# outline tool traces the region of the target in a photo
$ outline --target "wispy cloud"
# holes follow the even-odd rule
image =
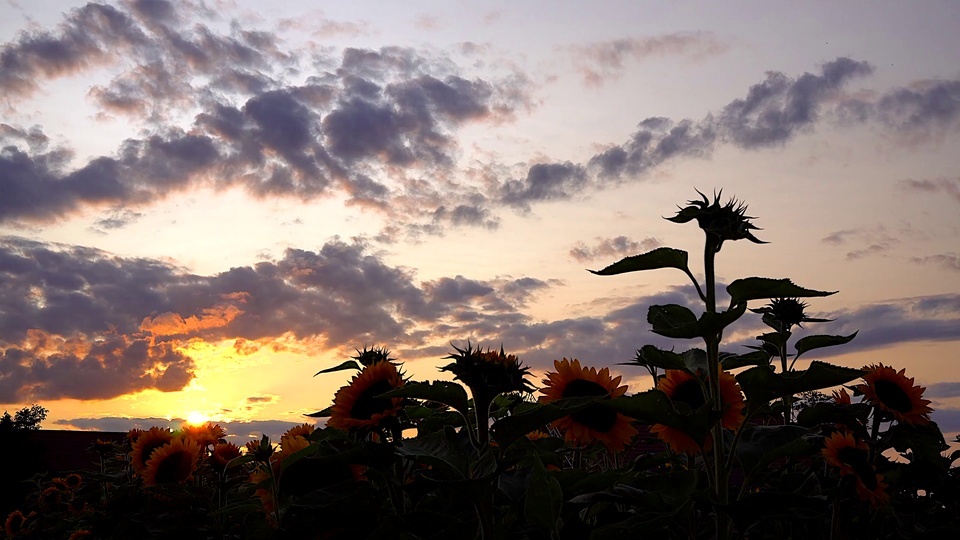
[[[678,57],[696,61],[725,53],[730,48],[730,44],[707,32],[683,32],[662,35],[619,39],[570,47],[574,65],[583,78],[583,82],[590,86],[599,86],[612,79],[618,78],[626,67],[625,62],[630,61],[639,62],[650,57]]]
[[[661,246],[662,242],[658,238],[650,237],[637,241],[625,236],[619,236],[611,238],[596,238],[592,246],[579,241],[569,252],[571,257],[581,263],[600,259],[636,255]]]

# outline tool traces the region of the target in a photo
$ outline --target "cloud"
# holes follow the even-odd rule
[[[726,52],[730,46],[710,33],[703,32],[668,34],[638,38],[625,38],[590,44],[572,46],[570,51],[576,68],[582,76],[584,83],[590,86],[599,86],[609,80],[618,78],[625,67],[625,62],[629,59],[638,62],[653,56],[678,56],[697,61]]]
[[[380,343],[415,348],[433,341],[469,335],[492,335],[496,328],[528,320],[519,310],[534,295],[559,283],[524,277],[482,281],[460,276],[418,281],[410,271],[387,265],[360,240],[350,244],[334,238],[316,251],[288,249],[281,259],[233,269],[210,276],[196,276],[163,261],[119,257],[96,249],[45,243],[5,236],[0,243],[0,360],[0,401],[61,398],[104,399],[151,388],[167,391],[182,389],[193,377],[194,361],[180,350],[187,340],[232,341],[239,355],[250,355],[274,340],[308,342],[322,350],[352,351],[360,343]]]
[[[661,246],[662,242],[658,238],[648,237],[640,241],[636,241],[624,236],[618,236],[613,238],[603,238],[597,237],[593,246],[589,246],[583,242],[578,242],[569,252],[570,256],[579,262],[587,262],[599,259],[630,256],[646,252]]]
[[[61,419],[54,421],[54,425],[72,429],[121,432],[125,432],[135,428],[140,429],[148,429],[152,427],[158,427],[179,430],[184,424],[186,420],[178,418],[171,419],[156,417],[139,418],[135,417],[117,417]],[[290,428],[304,423],[313,424],[313,419],[306,417],[302,423],[274,420],[234,421],[216,421],[227,433],[226,440],[242,446],[246,441],[266,435],[273,441],[279,441],[281,435]]]
[[[958,203],[960,203],[960,178],[953,179],[945,178],[940,178],[936,179],[924,179],[918,180],[912,179],[908,179],[898,182],[899,187],[905,191],[928,194],[943,194],[948,196]]]
[[[913,257],[909,260],[916,263],[925,265],[932,264],[951,271],[960,271],[960,254],[952,253],[948,253],[944,254],[939,254],[920,257]]]
[[[927,386],[923,396],[928,398],[943,399],[958,397],[960,397],[960,382],[939,382]]]
[[[854,340],[840,347],[818,350],[816,355],[825,356],[874,349],[894,344],[929,341],[960,341],[960,294],[943,294],[932,296],[906,298],[868,304],[858,308],[840,310],[823,314],[825,318],[833,319],[834,322],[818,324],[816,330],[817,334],[846,335],[859,332]]]
[[[821,239],[822,242],[836,246],[857,247],[846,253],[845,257],[849,260],[856,260],[886,253],[894,246],[900,243],[900,239],[890,234],[883,226],[872,228],[861,228],[841,230],[833,232]]]
[[[716,119],[718,129],[726,139],[741,148],[750,149],[781,145],[794,136],[798,131],[811,127],[819,117],[819,112],[824,102],[835,95],[840,88],[851,79],[871,74],[874,68],[866,62],[856,61],[846,58],[839,58],[822,66],[820,74],[805,73],[794,80],[779,72],[769,72],[765,80],[751,87],[745,98],[735,100],[725,106]]]

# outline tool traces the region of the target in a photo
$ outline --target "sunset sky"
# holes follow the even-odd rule
[[[649,333],[645,315],[650,304],[679,303],[695,307],[696,293],[681,272],[667,270],[603,277],[586,272],[663,245],[688,250],[693,271],[702,279],[702,234],[694,224],[679,225],[663,220],[700,191],[744,199],[766,245],[739,242],[724,245],[717,262],[720,283],[747,276],[789,277],[804,287],[840,292],[810,302],[809,314],[837,321],[808,325],[802,333],[859,334],[849,345],[806,355],[853,368],[878,362],[906,369],[926,390],[945,433],[960,429],[960,2],[642,2],[302,1],[273,4],[239,0],[83,2],[0,0],[0,407],[11,411],[36,402],[51,410],[45,428],[123,430],[187,418],[214,418],[238,436],[276,431],[329,404],[348,372],[312,376],[367,346],[386,346],[414,378],[436,379],[443,357],[468,341],[518,355],[539,381],[554,359],[574,357],[591,366],[611,366],[636,391],[652,386],[644,369],[622,365],[645,343],[682,350],[703,344],[668,340]],[[763,329],[758,315],[748,314],[725,337],[724,350],[744,353]]]

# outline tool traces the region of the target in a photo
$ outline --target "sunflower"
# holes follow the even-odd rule
[[[865,441],[858,441],[851,433],[836,431],[824,440],[825,446],[820,452],[827,463],[839,469],[842,475],[854,474],[857,468],[861,469],[868,464],[867,454],[868,450]]]
[[[484,351],[478,346],[475,350],[469,342],[464,350],[454,346],[457,352],[446,357],[454,361],[439,369],[454,373],[455,379],[461,381],[472,390],[475,400],[488,401],[498,394],[510,392],[531,392],[535,389],[525,378],[529,373],[529,368],[523,366],[516,355],[506,355],[501,345],[500,351],[490,350]]]
[[[68,540],[80,540],[86,538],[92,538],[94,534],[90,531],[85,529],[80,529],[71,534]]]
[[[701,381],[692,374],[682,370],[666,370],[665,375],[658,380],[657,389],[665,393],[673,403],[683,403],[694,411],[706,403],[706,399]],[[728,429],[736,429],[743,420],[742,411],[746,407],[735,377],[724,371],[720,371],[721,398],[723,403],[721,422],[722,427]],[[709,435],[699,443],[681,430],[661,424],[654,424],[649,430],[654,433],[675,452],[693,454],[712,448],[712,439]]]
[[[214,446],[211,455],[211,463],[218,471],[222,471],[226,469],[227,464],[232,460],[242,455],[239,447],[232,443],[219,443]]]
[[[182,483],[192,478],[193,473],[196,469],[200,451],[200,445],[190,437],[178,437],[154,451],[147,463],[143,473],[144,482],[147,486]]]
[[[82,476],[76,473],[70,473],[65,478],[65,483],[69,489],[74,490],[81,486],[83,481]]]
[[[9,514],[6,520],[4,529],[7,536],[12,537],[17,535],[21,531],[26,520],[26,518],[21,511],[15,510]]]
[[[877,473],[869,463],[868,456],[868,448],[865,442],[854,437],[851,433],[837,431],[825,439],[825,447],[820,451],[827,463],[837,468],[841,476],[853,478],[854,485],[858,497],[876,507],[886,504],[891,498],[886,491],[887,485],[883,480],[883,476]]]
[[[315,429],[315,425],[305,423],[300,425],[292,427],[285,432],[281,438],[281,441],[283,436],[299,436],[308,439]]]
[[[845,388],[840,388],[842,389],[832,391],[832,397],[835,404],[842,405],[851,405],[851,397]]]
[[[152,427],[150,430],[141,432],[136,438],[133,444],[133,449],[131,455],[131,463],[135,472],[140,473],[145,469],[147,462],[155,450],[172,441],[173,435],[170,430],[156,427]]]
[[[246,453],[254,455],[256,461],[265,462],[269,460],[275,450],[270,442],[268,437],[264,435],[262,439],[259,440],[255,439],[248,441],[245,445]]]
[[[760,229],[749,221],[755,218],[746,215],[747,205],[734,198],[729,199],[725,204],[721,205],[720,200],[721,193],[715,193],[712,205],[706,195],[697,191],[703,201],[692,200],[673,217],[665,219],[677,223],[686,223],[696,218],[699,226],[713,242],[715,251],[719,252],[723,242],[727,240],[734,241],[742,239],[746,239],[758,244],[767,243],[756,238],[751,231]]]
[[[929,414],[934,410],[928,406],[931,402],[922,398],[925,387],[914,385],[914,379],[905,377],[905,368],[897,372],[891,367],[881,364],[863,367],[870,372],[863,376],[864,384],[859,384],[855,388],[864,395],[867,400],[882,411],[890,415],[899,422],[914,425],[924,425],[930,422]]]
[[[350,384],[339,389],[335,395],[330,418],[327,425],[341,430],[358,429],[371,429],[379,425],[385,418],[395,416],[400,409],[403,402],[403,398],[376,398],[380,394],[404,385],[404,381],[396,366],[389,362],[380,362],[364,367],[362,371],[351,380]]]
[[[624,447],[638,432],[632,425],[629,418],[599,404],[593,404],[578,412],[555,421],[550,425],[564,432],[565,441],[574,445],[584,445],[599,441],[612,451],[622,451]],[[620,376],[611,379],[608,367],[598,371],[592,367],[582,367],[577,359],[569,360],[564,358],[560,361],[554,360],[555,372],[548,372],[542,382],[546,386],[540,390],[543,395],[539,401],[546,403],[564,398],[577,397],[602,396],[613,398],[621,396],[626,392],[628,386],[618,386],[621,380]]]
[[[220,426],[211,422],[201,425],[187,425],[183,426],[182,431],[184,434],[194,439],[199,445],[203,449],[216,444],[222,440],[226,435],[225,430]]]
[[[127,438],[131,445],[134,444],[145,431],[141,429],[137,428],[133,428],[127,432]]]

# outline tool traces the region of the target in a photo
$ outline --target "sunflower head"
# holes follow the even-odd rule
[[[523,366],[515,355],[506,355],[502,347],[499,351],[488,350],[484,352],[479,346],[475,350],[468,341],[467,347],[463,349],[454,346],[457,352],[446,357],[454,361],[440,369],[443,371],[450,371],[455,375],[455,379],[461,381],[470,388],[476,400],[478,394],[491,398],[501,393],[514,392],[532,392],[536,389],[525,379],[529,374],[529,368]]]
[[[248,441],[245,445],[247,455],[248,454],[252,454],[257,462],[268,462],[274,452],[274,448],[267,435],[263,435],[261,440],[256,439]]]
[[[789,330],[794,326],[802,327],[801,323],[806,322],[831,322],[831,319],[821,319],[808,317],[804,311],[809,305],[795,298],[777,298],[765,306],[755,309],[751,309],[752,312],[763,314],[762,321],[775,330]]]
[[[836,431],[824,440],[824,447],[820,452],[828,464],[838,469],[842,478],[849,478],[854,484],[858,497],[876,507],[880,506],[889,502],[890,497],[886,490],[887,485],[882,475],[877,473],[869,462],[868,448],[865,442],[856,438],[853,434],[845,431]]]
[[[215,469],[219,471],[225,470],[228,463],[232,460],[242,455],[239,447],[232,443],[217,443],[212,449],[210,462]]]
[[[26,518],[20,510],[14,510],[6,517],[4,528],[5,532],[8,537],[13,537],[20,533],[26,520]]]
[[[680,209],[676,216],[667,219],[676,223],[686,223],[696,218],[699,226],[714,243],[714,248],[718,253],[724,241],[746,239],[759,244],[766,243],[756,238],[751,231],[760,230],[749,221],[756,218],[745,215],[747,206],[735,198],[731,198],[724,204],[720,204],[720,196],[723,192],[715,193],[714,200],[711,204],[706,195],[698,191],[703,200],[694,200],[688,201],[688,206]]]
[[[363,366],[369,366],[381,362],[391,362],[396,360],[390,357],[390,351],[383,347],[376,347],[368,348],[364,346],[363,350],[357,350],[357,355],[352,357],[351,358]]]
[[[145,469],[147,462],[151,457],[153,452],[169,442],[173,439],[173,433],[169,430],[156,427],[152,427],[150,430],[142,432],[137,438],[133,445],[131,456],[131,464],[135,472],[140,473]]]
[[[675,406],[691,410],[698,409],[706,404],[705,382],[696,375],[682,370],[666,370],[664,375],[658,379],[656,388],[664,393]],[[731,430],[738,428],[743,421],[742,411],[746,406],[737,382],[733,375],[724,371],[719,371],[723,408],[720,422],[722,427]],[[713,444],[709,434],[703,441],[696,441],[686,433],[676,428],[660,424],[655,424],[649,429],[675,452],[691,454],[709,450]]]
[[[194,439],[200,446],[203,449],[216,444],[222,441],[226,435],[225,430],[218,424],[212,422],[208,422],[200,425],[192,425],[188,424],[183,426],[182,430],[185,435]]]
[[[81,475],[76,473],[72,473],[67,475],[64,479],[68,489],[74,490],[79,488],[83,484],[83,479]]]
[[[932,402],[922,398],[925,387],[914,385],[914,379],[905,377],[905,368],[898,372],[891,367],[885,366],[881,364],[866,366],[862,369],[869,371],[863,377],[864,383],[853,387],[860,393],[872,404],[881,411],[891,416],[899,422],[915,425],[924,425],[930,422],[929,414],[934,410],[928,405]]]
[[[153,452],[147,463],[142,475],[144,480],[144,484],[148,486],[178,484],[191,479],[197,467],[201,447],[197,441],[188,437],[177,437]]]
[[[601,442],[612,451],[622,451],[627,443],[638,433],[628,417],[599,404],[593,404],[580,411],[555,421],[551,425],[564,433],[565,442],[578,446]],[[577,359],[570,359],[554,360],[555,372],[548,372],[542,382],[545,386],[540,391],[542,395],[539,401],[546,403],[564,398],[579,397],[593,397],[611,398],[621,396],[627,391],[627,385],[619,386],[622,377],[611,377],[608,368],[597,369],[592,367],[583,367]]]
[[[339,389],[335,395],[328,426],[344,430],[372,430],[388,419],[396,416],[402,406],[403,398],[380,398],[379,395],[404,385],[405,381],[395,365],[390,362],[379,362],[365,367],[353,378],[349,384]]]

